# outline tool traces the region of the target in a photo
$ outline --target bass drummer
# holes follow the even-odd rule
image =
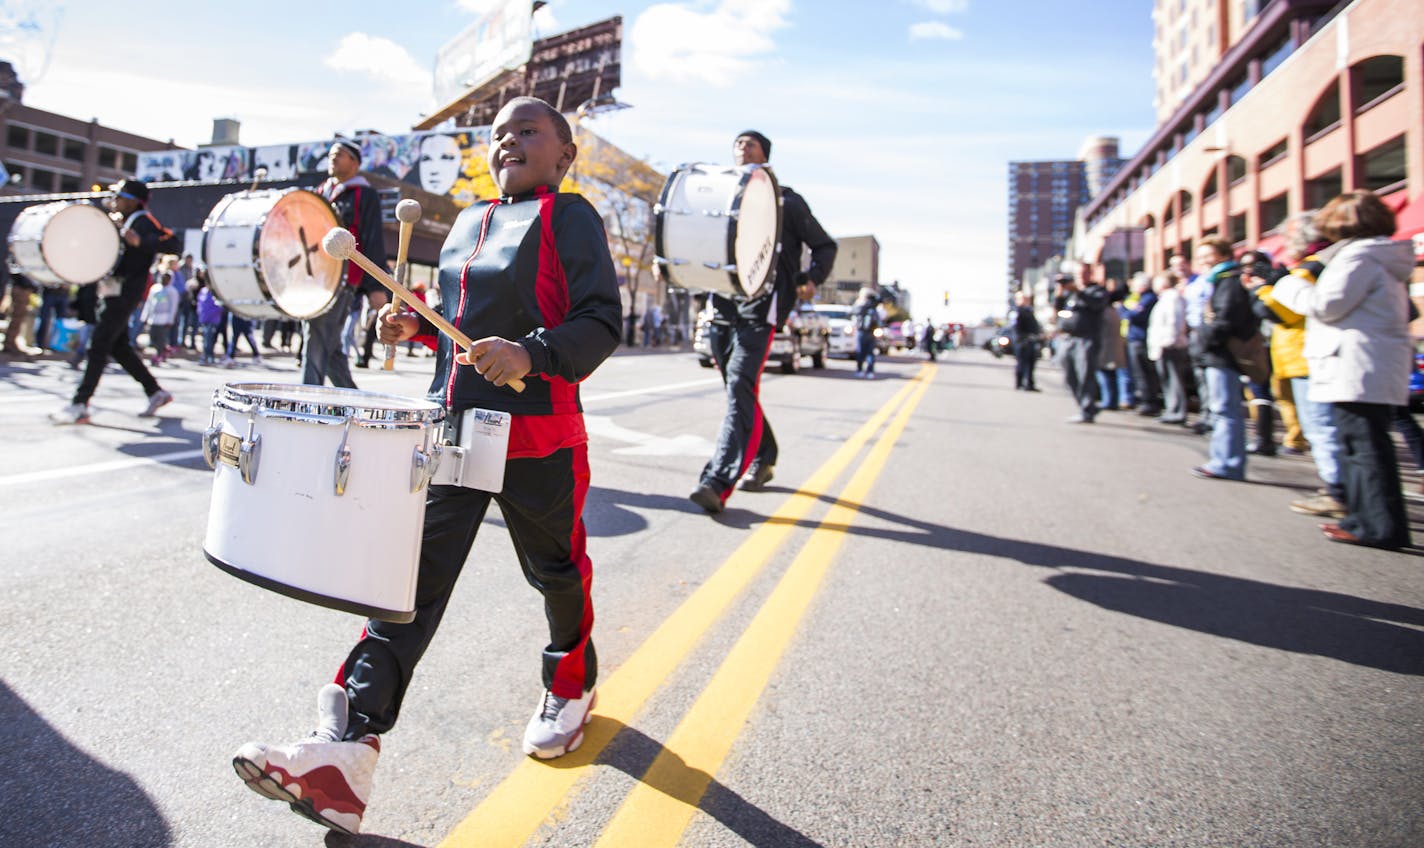
[[[110,187],[115,192],[111,207],[123,219],[120,228],[121,252],[112,275],[97,282],[100,303],[83,376],[70,404],[50,417],[57,423],[70,424],[87,423],[90,419],[89,401],[96,390],[106,365],[112,359],[140,383],[149,399],[141,417],[152,417],[161,406],[173,401],[173,395],[160,386],[130,342],[128,327],[130,317],[142,302],[147,289],[149,270],[159,250],[176,253],[180,249],[172,231],[162,226],[147,208],[149,189],[145,182],[130,178]]]
[[[781,185],[783,205],[780,248],[772,286],[755,298],[740,301],[714,292],[709,293],[709,305],[715,313],[707,333],[712,353],[727,388],[728,407],[712,457],[704,468],[691,500],[710,513],[720,513],[739,478],[744,489],[756,490],[771,480],[779,450],[759,401],[759,382],[774,331],[785,323],[798,299],[810,300],[831,271],[838,245],[812,214],[806,201],[794,191]],[[747,130],[736,137],[732,151],[737,166],[768,163],[772,142],[759,131]],[[810,264],[805,270],[799,269],[803,245],[810,247]]]
[[[342,340],[350,313],[358,307],[357,298],[364,293],[374,313],[389,301],[384,288],[365,274],[357,264],[348,262],[331,307],[324,313],[305,321],[303,327],[303,384],[322,385],[328,378],[334,387],[356,388]],[[327,159],[329,178],[317,189],[320,195],[330,201],[342,226],[355,235],[357,250],[380,265],[385,267],[387,260],[378,192],[361,173],[362,153],[359,145],[349,139],[337,139],[330,147]]]

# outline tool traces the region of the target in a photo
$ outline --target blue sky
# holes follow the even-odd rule
[[[832,236],[874,234],[881,244],[881,281],[898,281],[914,292],[916,318],[971,320],[1003,312],[1006,242],[1006,173],[1009,160],[1073,158],[1087,135],[1118,134],[1129,156],[1152,131],[1151,5],[1145,0],[1095,0],[1089,3],[969,0],[711,0],[655,3],[554,0],[535,17],[536,35],[550,35],[618,14],[624,17],[623,83],[616,96],[635,108],[596,117],[589,127],[665,172],[685,161],[729,162],[732,136],[751,126],[771,137],[777,177],[803,194]],[[474,20],[484,0],[440,0],[403,4],[367,2],[209,4],[160,0],[42,2],[6,0],[0,8],[0,57],[17,63],[30,105],[192,147],[209,139],[216,116],[242,121],[241,143],[251,146],[316,139],[360,128],[400,134],[434,105],[429,74],[437,49]]]

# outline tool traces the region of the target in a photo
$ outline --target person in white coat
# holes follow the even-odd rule
[[[1155,276],[1152,284],[1158,300],[1148,319],[1147,342],[1147,355],[1157,369],[1162,389],[1163,409],[1156,421],[1166,424],[1185,425],[1188,411],[1190,363],[1184,301],[1180,290],[1181,278],[1175,273],[1169,272]]]
[[[1409,330],[1409,298],[1407,284],[1414,265],[1410,244],[1390,240],[1396,229],[1395,214],[1373,193],[1359,189],[1331,200],[1315,219],[1322,236],[1335,242],[1318,254],[1326,267],[1315,286],[1295,277],[1283,277],[1272,292],[1276,300],[1307,319],[1304,352],[1310,368],[1309,400],[1332,404],[1340,453],[1340,477],[1345,493],[1347,515],[1336,524],[1321,524],[1322,532],[1332,541],[1395,549],[1411,544],[1391,432],[1392,408],[1406,404],[1414,349]]]

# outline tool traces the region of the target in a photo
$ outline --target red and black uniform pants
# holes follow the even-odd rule
[[[525,579],[543,595],[550,642],[542,651],[542,684],[559,697],[576,698],[595,685],[597,669],[595,649],[590,637],[594,617],[590,594],[592,575],[582,514],[590,479],[586,443],[539,458],[508,460],[503,492],[496,494],[456,486],[431,486],[428,494],[417,582],[415,620],[404,625],[370,619],[336,680],[347,689],[349,712],[348,740],[392,729],[415,668],[439,626],[451,594],[491,501],[498,502]]]

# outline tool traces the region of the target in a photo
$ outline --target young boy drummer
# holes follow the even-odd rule
[[[383,734],[393,727],[415,667],[432,637],[491,500],[498,502],[527,581],[543,594],[550,635],[542,654],[542,695],[524,734],[523,751],[538,758],[555,758],[578,747],[595,698],[596,656],[590,636],[594,616],[589,596],[592,574],[581,513],[591,477],[578,386],[619,344],[620,296],[600,216],[582,196],[556,191],[577,154],[568,122],[546,101],[520,96],[500,109],[492,128],[487,165],[503,196],[471,206],[459,215],[441,251],[439,279],[445,317],[477,343],[465,354],[416,315],[382,312],[381,338],[386,344],[412,339],[438,344],[437,367],[429,395],[443,402],[452,416],[473,408],[510,413],[507,462],[500,494],[449,485],[430,486],[419,563],[415,620],[407,625],[370,620],[336,679],[318,694],[319,729],[306,739],[287,746],[244,745],[234,757],[234,767],[250,788],[335,831],[358,832]],[[519,393],[507,384],[522,379],[526,387]]]

